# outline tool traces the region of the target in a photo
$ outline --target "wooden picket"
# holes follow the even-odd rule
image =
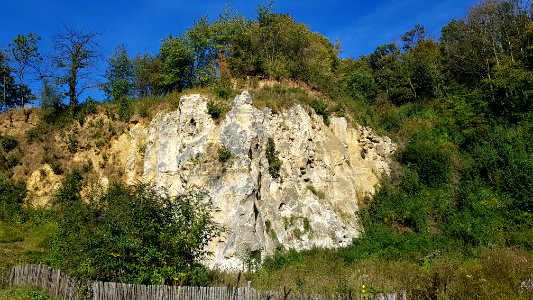
[[[85,283],[46,265],[24,265],[12,267],[7,284],[14,286],[29,286],[41,288],[51,295],[64,300],[79,300],[83,299],[98,300],[198,300],[259,300],[263,299],[278,300],[347,300],[355,299],[362,300],[407,300],[406,292],[369,295],[335,294],[328,295],[291,293],[290,291],[277,292],[267,291],[259,291],[251,287],[250,281],[246,287],[200,287],[157,285],[140,285],[108,282],[94,281]]]

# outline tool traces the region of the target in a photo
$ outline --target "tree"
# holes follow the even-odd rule
[[[66,268],[82,277],[100,280],[147,284],[206,284],[207,276],[204,268],[198,262],[208,254],[206,246],[218,233],[220,229],[212,219],[210,204],[202,193],[193,193],[172,198],[146,185],[128,187],[121,184],[114,184],[104,193],[97,196],[88,203],[83,201],[79,195],[81,177],[76,172],[67,176],[54,201],[55,206],[60,218],[58,231],[53,241],[53,252]]]
[[[9,44],[10,48],[9,50],[13,58],[13,62],[15,63],[15,72],[18,78],[18,85],[20,104],[24,108],[24,104],[29,102],[31,94],[26,91],[27,87],[25,84],[25,76],[28,71],[28,68],[38,69],[39,64],[42,59],[38,51],[38,42],[41,38],[39,36],[33,33],[29,33],[27,36],[19,35]]]
[[[114,101],[131,96],[133,92],[133,83],[135,74],[134,71],[134,65],[131,59],[128,57],[126,49],[124,45],[120,45],[115,50],[113,54],[108,61],[109,66],[106,72],[106,77],[108,81],[105,86],[104,89],[107,95]]]
[[[8,63],[8,58],[5,52],[0,52],[0,91],[2,94],[0,100],[0,111],[6,110],[10,107],[13,107],[15,104],[14,100],[16,97],[16,88],[15,81],[12,75],[11,76],[12,70]]]
[[[237,76],[262,76],[277,79],[287,79],[300,80],[315,88],[330,88],[334,70],[338,65],[338,51],[327,38],[316,33],[312,33],[305,24],[297,22],[288,14],[280,14],[272,12],[272,4],[258,7],[258,18],[245,26],[245,30],[240,31],[234,38],[229,52],[230,56],[228,60],[232,73]]]
[[[41,102],[41,107],[46,108],[50,108],[57,109],[61,106],[62,94],[58,91],[56,86],[50,82],[50,81],[47,77],[43,77],[43,81],[41,90],[40,94]]]
[[[79,97],[86,89],[90,87],[88,82],[91,73],[91,69],[99,58],[99,55],[97,50],[98,46],[96,40],[99,34],[94,32],[88,32],[65,27],[64,30],[56,35],[53,40],[53,45],[55,52],[53,59],[54,65],[62,71],[57,76],[58,82],[62,85],[66,85],[67,91],[65,95],[69,97],[69,104],[72,114],[77,106]]]
[[[414,99],[423,99],[434,98],[442,94],[442,86],[444,85],[443,64],[443,60],[439,45],[435,42],[431,40],[423,40],[418,42],[416,46],[412,48],[407,52],[403,54],[403,62],[406,66],[407,79],[414,95]]]
[[[401,38],[404,43],[403,50],[407,51],[416,47],[418,44],[426,39],[425,29],[423,25],[417,24],[414,28],[405,33]]]
[[[134,94],[140,97],[145,97],[151,95],[161,96],[165,91],[164,84],[163,64],[159,56],[151,56],[147,53],[142,55],[137,55],[132,61],[134,68],[134,77],[133,86]]]
[[[194,50],[189,39],[185,36],[173,37],[171,36],[164,40],[160,52],[163,69],[163,78],[167,91],[174,90],[181,90],[188,87],[191,87],[193,82]]]
[[[463,20],[453,20],[443,27],[441,40],[447,68],[458,82],[470,86],[477,86],[482,79],[491,79],[494,67],[504,64],[507,59],[513,62],[518,58],[522,58],[526,55],[528,42],[527,27],[531,20],[531,1],[509,0],[488,0],[475,5],[470,9],[467,17]]]

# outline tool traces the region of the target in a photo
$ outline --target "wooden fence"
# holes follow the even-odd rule
[[[29,286],[41,288],[50,294],[63,300],[182,300],[259,300],[263,299],[280,300],[349,300],[353,299],[392,300],[406,300],[406,292],[396,293],[368,295],[339,294],[327,295],[290,293],[290,291],[278,292],[266,292],[252,289],[249,282],[247,287],[236,288],[226,287],[193,287],[158,285],[140,285],[94,281],[83,282],[59,271],[44,265],[24,265],[12,267],[9,277],[9,285],[18,286]]]

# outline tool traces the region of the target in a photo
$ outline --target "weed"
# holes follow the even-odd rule
[[[310,232],[311,230],[311,226],[308,218],[304,217],[303,220],[303,224],[304,232]]]
[[[231,152],[223,144],[217,151],[218,156],[218,160],[221,162],[227,162],[232,156]]]
[[[269,171],[270,175],[274,178],[276,178],[280,177],[280,169],[282,164],[278,157],[277,158],[278,152],[277,150],[276,152],[275,145],[273,139],[269,136],[267,143],[266,154],[269,165]]]
[[[321,200],[325,199],[325,192],[317,190],[313,185],[308,185],[307,188],[310,191]]]
[[[301,239],[302,234],[303,234],[301,230],[299,229],[301,228],[297,228],[293,229],[293,234],[297,239]]]
[[[223,113],[223,109],[213,101],[209,101],[207,104],[208,113],[213,119],[217,119],[220,118],[221,114]]]
[[[139,153],[144,156],[146,152],[147,144],[145,143],[141,143],[138,148]]]
[[[325,124],[328,125],[330,124],[328,106],[327,104],[317,99],[314,99],[310,104],[310,105],[318,115],[322,116]]]

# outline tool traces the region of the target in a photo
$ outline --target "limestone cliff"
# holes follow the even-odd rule
[[[332,118],[329,126],[325,125],[321,117],[297,105],[276,115],[267,109],[259,110],[252,106],[252,98],[248,92],[244,92],[233,100],[232,108],[220,122],[215,122],[207,112],[207,99],[199,95],[192,95],[181,97],[178,111],[158,114],[147,127],[144,167],[144,180],[150,182],[174,195],[194,190],[204,190],[212,200],[215,220],[227,229],[222,236],[210,245],[213,254],[208,263],[212,267],[223,269],[240,269],[248,256],[271,255],[278,247],[304,249],[314,247],[336,247],[348,245],[361,232],[356,216],[359,201],[374,193],[382,175],[389,172],[388,158],[396,147],[389,139],[377,136],[368,127],[349,128],[344,118]],[[266,150],[269,137],[273,141],[277,151],[276,155],[281,162],[279,177],[270,174]],[[228,149],[232,156],[225,162],[220,161],[217,152],[221,148]]]

